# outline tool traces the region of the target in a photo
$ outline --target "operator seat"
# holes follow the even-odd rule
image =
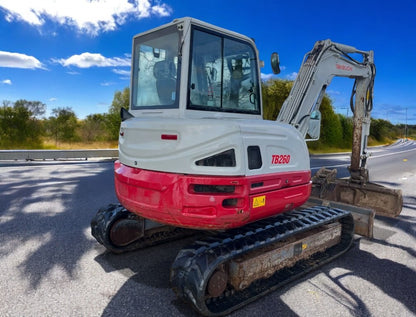
[[[172,61],[166,60],[160,61],[154,64],[153,72],[156,79],[156,87],[160,103],[160,104],[165,105],[170,105],[174,103],[176,96],[176,77],[175,79],[176,71],[175,65]]]

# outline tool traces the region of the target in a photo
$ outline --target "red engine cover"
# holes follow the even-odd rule
[[[188,175],[150,171],[127,166],[115,161],[115,185],[117,197],[123,206],[132,212],[149,219],[169,225],[199,229],[225,229],[243,226],[248,223],[293,209],[305,203],[311,193],[310,171],[289,172],[254,176],[236,176],[232,177]]]

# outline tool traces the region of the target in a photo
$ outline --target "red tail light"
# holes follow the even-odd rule
[[[176,140],[178,139],[178,135],[174,134],[162,134],[161,137],[162,140]]]

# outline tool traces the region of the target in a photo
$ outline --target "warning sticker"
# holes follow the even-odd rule
[[[252,206],[253,208],[257,208],[260,207],[265,206],[266,202],[265,204],[266,196],[264,195],[262,196],[258,196],[253,198],[253,202]]]

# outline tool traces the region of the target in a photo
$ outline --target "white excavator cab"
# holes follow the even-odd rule
[[[258,56],[254,43],[250,38],[219,28],[191,18],[183,18],[146,33],[140,34],[134,38],[133,47],[133,69],[131,87],[131,98],[130,111],[134,116],[153,115],[173,117],[189,117],[196,118],[211,117],[216,113],[220,113],[222,117],[261,118],[261,94],[259,73]]]

